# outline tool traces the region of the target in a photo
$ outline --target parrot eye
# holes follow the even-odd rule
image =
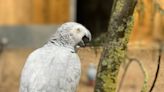
[[[81,31],[78,27],[77,32],[78,33],[82,32]]]

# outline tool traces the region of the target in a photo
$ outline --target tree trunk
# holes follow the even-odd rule
[[[106,39],[104,46],[104,50],[102,55],[100,61],[96,78],[96,81],[95,92],[114,92],[116,91],[116,87],[117,79],[118,74],[121,63],[125,60],[125,56],[126,46],[128,42],[129,35],[132,29],[133,23],[133,19],[132,17],[135,5],[136,5],[137,0],[114,0],[114,2],[112,10],[112,14],[110,18],[109,24],[108,31]]]

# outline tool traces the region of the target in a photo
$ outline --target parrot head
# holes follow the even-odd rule
[[[71,33],[76,44],[74,44],[81,47],[85,47],[91,40],[91,34],[89,30],[80,24],[79,23],[76,27],[71,30],[70,29],[70,33]]]
[[[87,28],[80,24],[75,22],[69,22],[62,24],[57,30],[55,34],[52,37],[50,41],[57,44],[62,46],[69,47],[71,46],[74,47],[78,46],[83,47],[87,45],[91,40],[91,34],[89,30]]]

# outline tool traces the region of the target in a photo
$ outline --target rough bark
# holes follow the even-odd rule
[[[104,50],[102,54],[98,68],[98,72],[96,77],[96,81],[95,92],[115,92],[116,90],[117,77],[119,70],[120,64],[125,60],[125,56],[126,46],[128,42],[129,35],[132,29],[133,21],[132,15],[133,15],[134,8],[136,4],[137,1],[135,0],[114,0],[114,2],[112,10],[112,14],[110,18],[109,24],[108,31],[106,39],[104,46]]]

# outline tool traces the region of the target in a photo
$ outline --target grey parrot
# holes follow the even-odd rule
[[[56,30],[56,31],[44,46],[32,52],[28,57],[23,68],[21,75],[19,92],[76,92],[76,89],[79,83],[79,81],[81,73],[81,65],[80,60],[76,52],[76,48],[78,45],[83,46],[87,45],[85,44],[91,41],[91,34],[87,28],[86,28],[82,25],[78,23],[72,22],[68,22],[63,24]]]

